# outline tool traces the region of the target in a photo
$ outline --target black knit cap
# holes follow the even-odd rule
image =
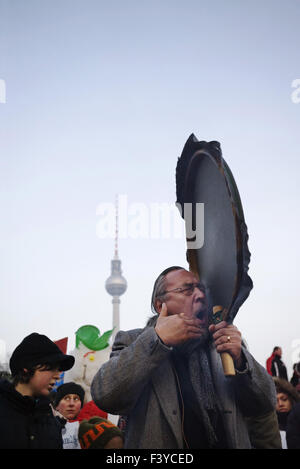
[[[15,376],[17,373],[25,368],[29,369],[37,365],[52,364],[58,364],[59,370],[61,371],[65,371],[69,369],[74,365],[75,360],[74,356],[63,354],[57,345],[46,336],[36,333],[32,333],[23,339],[23,340],[15,349],[10,359],[10,367],[12,375]]]
[[[55,406],[57,406],[63,397],[69,394],[74,394],[78,395],[81,401],[81,407],[83,406],[84,400],[85,391],[84,390],[81,386],[74,382],[69,382],[63,384],[58,387],[56,392],[53,394],[54,402]]]

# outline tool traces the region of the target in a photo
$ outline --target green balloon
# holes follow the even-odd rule
[[[102,335],[100,335],[100,330],[96,326],[88,325],[84,325],[77,330],[75,334],[76,336],[76,348],[78,348],[79,344],[82,343],[91,350],[96,351],[103,350],[109,346],[109,340],[112,334],[114,329],[107,331]]]

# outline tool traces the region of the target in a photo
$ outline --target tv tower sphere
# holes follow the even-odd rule
[[[115,255],[114,259],[111,262],[111,273],[110,277],[106,280],[105,286],[108,293],[113,296],[121,296],[126,291],[127,287],[127,282],[125,278],[120,274],[122,274],[121,267],[121,260]]]

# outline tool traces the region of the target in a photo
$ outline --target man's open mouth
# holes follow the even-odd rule
[[[207,308],[206,308],[202,306],[201,305],[201,309],[197,312],[196,317],[201,320],[207,320]]]

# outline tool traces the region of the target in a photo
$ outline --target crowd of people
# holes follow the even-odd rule
[[[0,448],[69,449],[263,449],[300,448],[300,416],[299,369],[295,364],[293,377],[289,383],[280,347],[275,347],[265,367],[258,363],[248,350],[237,327],[225,321],[216,324],[210,323],[205,289],[193,274],[178,265],[162,271],[155,282],[151,302],[152,314],[144,328],[118,332],[113,343],[110,359],[102,365],[95,375],[91,387],[92,401],[86,402],[84,389],[76,382],[67,382],[56,387],[61,372],[73,368],[75,358],[71,355],[63,354],[56,344],[47,337],[35,332],[24,338],[14,351],[10,360],[11,378],[0,381]],[[224,352],[231,357],[234,367],[234,376],[224,376],[221,356]],[[108,412],[119,417],[117,426],[108,419]]]
[[[120,429],[105,418],[107,414],[90,401],[84,404],[85,390],[76,383],[71,382],[62,384],[54,391],[55,384],[60,377],[60,373],[69,369],[74,365],[74,356],[63,354],[57,345],[44,335],[36,333],[32,333],[24,339],[15,349],[10,359],[11,380],[0,380],[0,430],[1,436],[0,449],[87,449],[95,447],[100,448],[123,448],[123,434]]]
[[[280,433],[282,446],[283,449],[300,449],[300,362],[293,365],[293,374],[289,382],[288,375],[286,366],[282,360],[282,348],[278,346],[275,346],[271,355],[266,362],[266,368],[268,372],[273,378],[276,390],[276,397],[277,401],[276,406],[276,410]]]

